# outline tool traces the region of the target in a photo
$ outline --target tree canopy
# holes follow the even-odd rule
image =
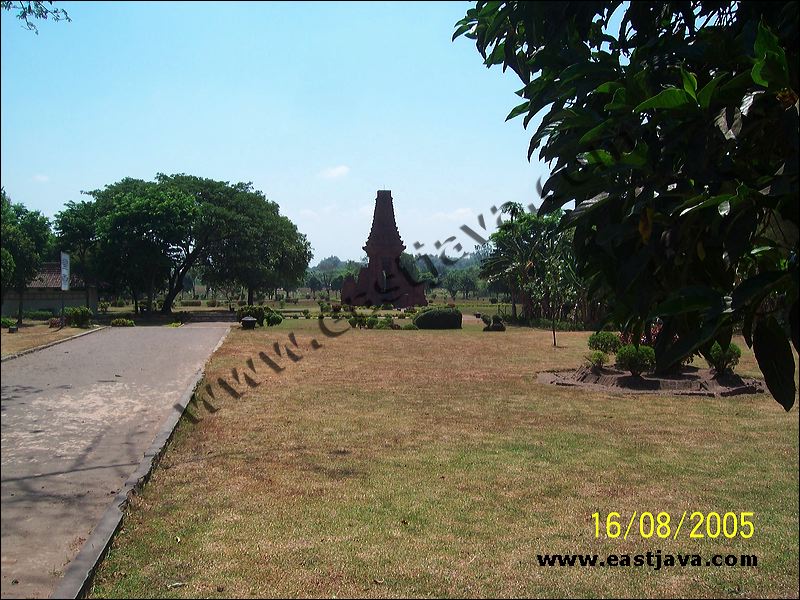
[[[191,271],[201,269],[207,282],[216,287],[245,286],[251,303],[254,291],[296,284],[302,277],[311,257],[310,245],[289,219],[279,214],[278,205],[268,200],[249,183],[230,183],[182,174],[170,175],[158,174],[154,182],[127,178],[98,190],[87,192],[94,202],[70,202],[55,218],[62,245],[78,254],[86,265],[94,269],[93,275],[113,288],[128,288],[135,300],[144,292],[152,303],[155,293],[165,290],[162,311],[168,313]]]
[[[524,117],[523,124],[539,123],[529,145],[529,159],[535,152],[551,166],[551,175],[541,187],[543,215],[574,203],[561,220],[561,229],[572,229],[577,272],[589,283],[592,294],[614,308],[606,319],[631,332],[640,333],[656,318],[664,323],[656,344],[657,367],[663,372],[695,352],[707,355],[715,341],[727,348],[734,328],[741,326],[774,397],[787,410],[795,403],[794,362],[789,340],[798,348],[798,64],[798,2],[692,2],[478,2],[456,26],[455,35],[473,38],[487,66],[500,65],[513,71],[524,84],[517,94],[524,99],[506,118]],[[612,31],[611,22],[619,16],[620,26]]]
[[[2,291],[3,297],[8,289],[15,289],[20,295],[18,319],[22,320],[22,295],[26,287],[38,274],[42,263],[52,249],[52,235],[49,220],[38,211],[28,210],[22,203],[12,203],[4,189],[0,191],[1,212],[0,219],[2,255]]]

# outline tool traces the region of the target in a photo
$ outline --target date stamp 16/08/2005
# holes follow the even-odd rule
[[[749,540],[754,534],[754,512],[720,512],[683,511],[679,518],[673,518],[669,512],[634,511],[630,518],[624,517],[618,512],[610,512],[604,516],[597,511],[591,515],[595,528],[595,538],[605,537],[612,539],[621,537],[626,540],[631,535],[637,535],[644,539],[656,538],[661,539],[677,539],[681,532],[692,539],[717,538],[722,537],[730,539],[738,537]]]

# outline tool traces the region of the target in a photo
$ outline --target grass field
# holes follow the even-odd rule
[[[85,330],[71,327],[57,328],[50,328],[47,322],[28,320],[24,320],[17,333],[9,334],[7,328],[0,331],[0,351],[3,357],[46,344],[78,334]]]
[[[246,332],[235,328],[206,369],[215,397],[204,391],[183,419],[163,459],[143,493],[132,501],[122,530],[97,574],[94,597],[412,596],[659,597],[798,597],[798,409],[787,414],[768,394],[720,399],[599,394],[537,384],[537,371],[578,366],[584,358],[588,333],[558,333],[559,347],[553,349],[551,333],[514,327],[503,333],[483,333],[474,318],[459,331],[402,331],[352,330],[334,339],[322,335],[315,321],[288,320],[278,327]],[[669,511],[674,517],[692,511],[754,513],[755,532],[751,539],[690,539],[685,525],[678,539],[596,539],[592,513],[619,512],[625,523],[634,511]],[[655,552],[758,555],[758,567],[593,568],[540,567],[535,556],[542,553],[641,553]],[[744,347],[740,373],[758,374],[752,354]],[[223,377],[242,395],[235,400],[214,382]],[[296,361],[274,354],[274,341],[294,351]],[[261,351],[285,369],[277,374],[258,357]],[[294,331],[299,349],[288,339]]]

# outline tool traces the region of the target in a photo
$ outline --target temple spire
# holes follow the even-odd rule
[[[370,257],[374,256],[385,255],[399,256],[405,248],[396,225],[392,196],[390,190],[378,190],[377,195],[371,230],[364,249]]]

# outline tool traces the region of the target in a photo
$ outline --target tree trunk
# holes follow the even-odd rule
[[[20,290],[18,289],[19,300],[18,305],[18,312],[17,325],[21,327],[23,318],[23,299],[24,289]]]
[[[555,316],[555,312],[553,312],[552,319],[552,328],[553,342],[553,346],[556,347],[557,346],[556,339],[556,327],[555,325],[556,321]]]
[[[247,305],[249,306],[253,306],[254,292],[253,288],[248,286],[247,291]]]

